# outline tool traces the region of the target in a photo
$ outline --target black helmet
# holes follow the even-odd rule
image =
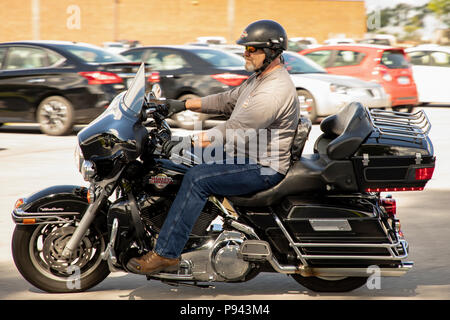
[[[265,70],[270,63],[281,54],[283,50],[287,50],[287,45],[288,41],[286,32],[280,24],[272,20],[259,20],[248,25],[242,33],[240,37],[236,42],[237,44],[245,46],[253,46],[258,48],[262,48],[266,56],[262,66],[259,69],[255,70],[258,74]]]

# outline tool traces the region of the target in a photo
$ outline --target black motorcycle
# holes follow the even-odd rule
[[[400,276],[412,269],[413,263],[405,260],[408,255],[408,244],[403,235],[396,212],[396,201],[391,197],[381,197],[380,192],[422,190],[432,176],[435,164],[434,150],[428,135],[431,126],[424,112],[404,113],[381,110],[369,110],[358,103],[351,103],[336,114],[324,119],[320,126],[323,133],[315,143],[313,154],[301,155],[311,127],[307,119],[301,119],[292,146],[292,163],[287,175],[278,185],[259,193],[224,199],[219,195],[210,196],[192,231],[177,267],[147,276],[170,284],[207,286],[215,282],[242,282],[250,280],[262,272],[276,272],[290,275],[303,286],[313,291],[336,292],[350,291],[364,285],[376,270],[378,276]],[[171,139],[171,131],[165,121],[168,112],[163,100],[145,91],[145,73],[142,65],[130,88],[117,96],[106,111],[78,134],[79,145],[75,153],[78,168],[90,187],[67,185],[54,186],[17,201],[12,216],[16,225],[12,241],[12,251],[15,263],[22,276],[34,286],[48,292],[80,292],[97,285],[113,271],[128,271],[126,265],[131,258],[142,255],[153,249],[156,239],[186,171],[197,163],[189,153],[167,155],[160,151],[163,143]]]

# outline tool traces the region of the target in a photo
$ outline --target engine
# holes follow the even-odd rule
[[[240,246],[246,239],[242,233],[234,231],[222,231],[216,238],[212,238],[194,251],[182,254],[181,258],[182,262],[179,272],[187,276],[192,276],[191,280],[202,281],[239,281],[244,279],[246,275],[252,270],[252,264],[239,257]]]

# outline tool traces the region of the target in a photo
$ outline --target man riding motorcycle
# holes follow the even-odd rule
[[[259,20],[248,25],[236,43],[245,46],[246,69],[255,73],[240,86],[225,92],[187,101],[167,100],[171,114],[187,110],[206,113],[222,113],[230,115],[227,121],[211,129],[194,136],[192,140],[193,146],[203,148],[218,144],[224,147],[226,159],[216,160],[212,163],[203,163],[189,169],[183,179],[182,184],[159,234],[154,250],[138,258],[131,259],[126,266],[128,270],[141,274],[152,274],[178,264],[179,258],[191,231],[207,200],[210,195],[233,196],[253,193],[270,188],[282,180],[289,167],[291,145],[299,120],[299,103],[294,85],[282,62],[281,53],[287,49],[287,36],[283,27],[275,21],[267,20]],[[254,132],[256,141],[263,142],[265,151],[256,155],[243,148],[234,148],[237,140],[246,138],[244,133],[249,130]],[[172,141],[163,146],[164,152],[168,152],[178,143]]]

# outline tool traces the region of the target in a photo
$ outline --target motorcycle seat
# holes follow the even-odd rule
[[[366,110],[359,102],[354,102],[349,104],[342,109],[337,114],[329,116],[322,121],[320,125],[320,128],[324,134],[321,138],[331,140],[326,145],[326,152],[329,158],[336,160],[348,159],[354,154],[365,139],[370,135],[373,130],[373,127],[367,115]],[[318,140],[315,144],[317,147],[320,154],[320,149],[325,149],[325,145]]]

